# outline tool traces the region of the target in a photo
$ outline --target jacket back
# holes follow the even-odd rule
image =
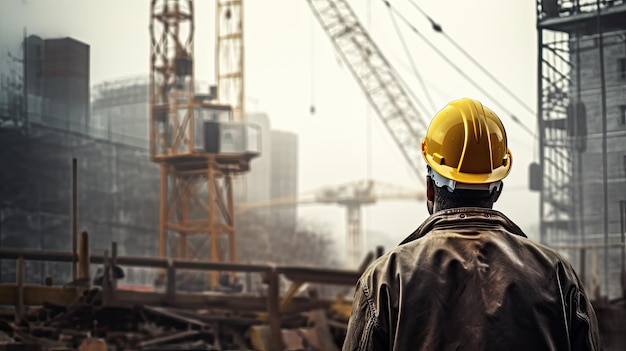
[[[439,212],[430,217],[400,245],[375,261],[363,274],[356,287],[352,313],[343,350],[596,350],[601,348],[595,313],[575,272],[569,263],[553,250],[529,240],[515,224],[499,212],[487,209],[463,208]]]

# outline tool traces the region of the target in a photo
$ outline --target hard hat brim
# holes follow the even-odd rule
[[[463,173],[458,171],[458,169],[448,166],[444,164],[440,164],[434,160],[432,156],[425,153],[423,155],[428,165],[435,171],[444,177],[461,183],[474,184],[481,184],[497,182],[505,178],[510,172],[512,164],[512,155],[509,149],[507,147],[507,153],[506,164],[495,169],[490,173]]]

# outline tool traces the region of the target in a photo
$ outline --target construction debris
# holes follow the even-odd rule
[[[79,299],[68,306],[50,303],[26,309],[21,318],[5,309],[0,316],[0,350],[53,350],[57,351],[66,350],[93,351],[110,350],[273,350],[267,312],[250,310],[258,297],[249,296],[249,303],[241,303],[241,308],[230,306],[223,309],[202,309],[167,307],[143,305],[105,304],[101,288],[87,289]],[[339,350],[345,333],[346,321],[336,313],[342,300],[332,301],[314,298],[294,297],[290,304],[290,311],[281,311],[280,325],[284,350]],[[231,296],[242,302],[246,302],[246,295]],[[317,306],[317,309],[309,310],[300,306]],[[216,293],[224,298],[229,298],[227,294]]]
[[[0,350],[29,350],[46,351],[79,350],[83,351],[154,350],[339,350],[344,340],[351,303],[345,296],[358,278],[359,272],[324,268],[259,264],[219,263],[143,257],[117,257],[116,243],[112,244],[111,257],[106,250],[103,256],[88,254],[87,235],[86,231],[81,235],[79,255],[58,252],[13,250],[0,249],[0,257],[16,260],[16,284],[0,284]],[[181,291],[179,275],[190,270],[258,274],[262,282],[258,289],[212,289],[199,292]],[[25,260],[76,261],[78,268],[72,284],[61,286],[24,284],[24,264]],[[125,275],[118,265],[159,268],[163,273],[162,284],[149,291],[121,289],[116,282]],[[102,264],[99,286],[90,288],[89,263]],[[321,297],[320,290],[325,285],[335,285],[338,289]]]

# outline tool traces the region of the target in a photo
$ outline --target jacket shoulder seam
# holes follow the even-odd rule
[[[359,350],[363,351],[367,350],[372,337],[373,328],[378,328],[379,326],[376,313],[376,308],[371,298],[371,295],[368,286],[364,280],[362,280],[360,285],[361,285],[364,296],[370,312],[370,317],[368,318],[366,326],[361,338],[359,345]]]

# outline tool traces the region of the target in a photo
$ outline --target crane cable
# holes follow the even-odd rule
[[[418,31],[403,15],[390,4],[388,0],[380,0],[398,16],[406,25],[439,55],[461,75],[477,89],[488,97],[500,108],[508,113],[510,118],[532,137],[537,138],[536,134],[524,124],[520,120],[495,98],[473,80],[447,57]]]
[[[409,60],[413,73],[418,80],[430,104],[431,108],[430,114],[436,111],[437,108],[434,102],[425,85],[424,81],[418,71],[413,58],[408,47],[404,38],[399,28],[395,17],[391,11],[391,10],[388,6],[388,12],[394,26],[396,33],[400,40],[406,55]]]
[[[315,115],[316,110],[315,89],[315,82],[316,76],[315,67],[316,63],[315,50],[315,22],[314,24],[315,19],[314,18],[311,20],[310,51],[310,58],[311,62],[310,71],[310,99],[309,112],[310,116]]]
[[[442,34],[450,43],[475,65],[486,75],[501,88],[511,97],[516,101],[530,113],[534,115],[535,111],[531,107],[508,88],[475,59],[444,31],[442,27],[437,23],[427,14],[412,0],[408,0],[422,15],[426,17],[431,24],[433,30],[438,33]]]

